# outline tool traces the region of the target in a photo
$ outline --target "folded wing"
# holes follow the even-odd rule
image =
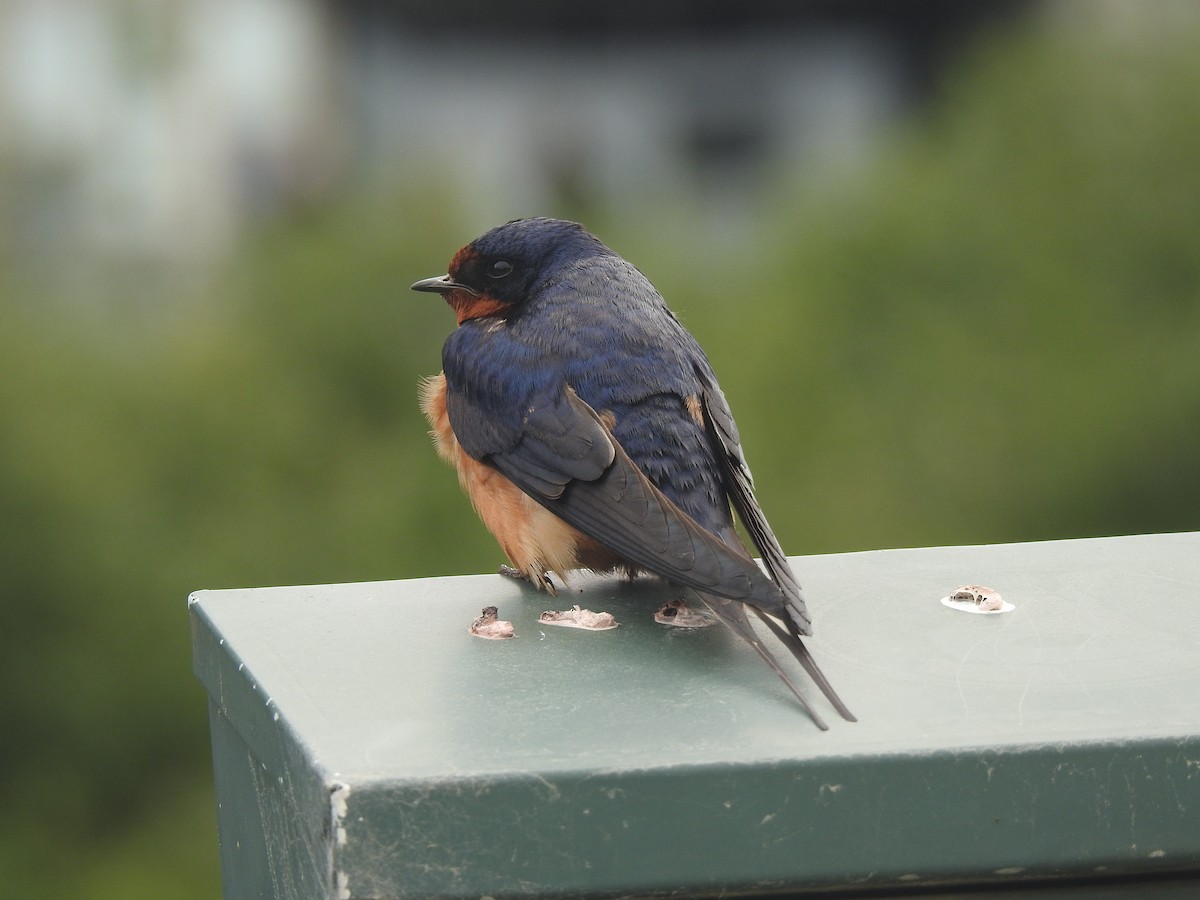
[[[488,425],[488,416],[465,399],[451,397],[447,408],[457,437],[468,452],[495,467],[521,489],[571,525],[631,563],[677,583],[736,600],[776,593],[758,566],[740,546],[731,546],[699,525],[658,489],[637,467],[607,429],[599,415],[569,387],[559,394],[535,400],[524,409],[519,428]]]

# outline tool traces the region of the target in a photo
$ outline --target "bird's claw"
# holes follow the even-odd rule
[[[552,596],[557,595],[557,590],[549,578],[548,573],[530,572],[505,564],[499,567],[499,574],[508,577],[528,582],[533,585],[536,589],[545,591]]]

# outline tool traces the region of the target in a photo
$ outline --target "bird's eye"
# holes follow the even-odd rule
[[[501,259],[493,262],[487,269],[487,275],[493,279],[500,279],[510,274],[513,269],[512,263],[506,260]]]

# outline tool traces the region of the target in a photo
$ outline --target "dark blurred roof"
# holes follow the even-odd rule
[[[1028,0],[979,0],[965,3],[958,0],[772,0],[609,0],[587,3],[572,3],[559,0],[507,0],[501,3],[478,0],[351,0],[331,4],[342,15],[364,15],[377,20],[384,18],[415,32],[445,32],[574,37],[586,39],[634,33],[648,37],[714,33],[755,26],[864,25],[900,32],[932,33],[968,27],[1028,5]]]
[[[415,37],[493,39],[516,38],[596,45],[630,39],[641,42],[687,38],[717,38],[784,30],[794,31],[815,30],[865,31],[889,38],[905,57],[909,85],[920,93],[934,81],[942,63],[968,34],[999,21],[1014,18],[1035,4],[1036,0],[763,0],[603,0],[581,3],[541,0],[330,0],[328,10],[342,21],[374,28],[392,28]]]

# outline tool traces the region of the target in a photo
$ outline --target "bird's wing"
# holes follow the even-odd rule
[[[764,574],[744,550],[730,546],[699,525],[668,498],[638,469],[595,411],[568,386],[557,393],[549,392],[524,404],[519,421],[502,419],[465,395],[452,393],[447,397],[450,422],[460,443],[472,456],[493,466],[531,497],[580,531],[631,563],[677,583],[736,600],[774,591]]]
[[[788,613],[787,617],[802,635],[812,634],[811,620],[797,579],[755,496],[752,477],[741,447],[739,433],[724,395],[711,373],[697,366],[697,373],[703,385],[702,402],[706,425],[719,446],[717,455],[721,465],[732,504],[760,554],[772,580],[784,595]]]

